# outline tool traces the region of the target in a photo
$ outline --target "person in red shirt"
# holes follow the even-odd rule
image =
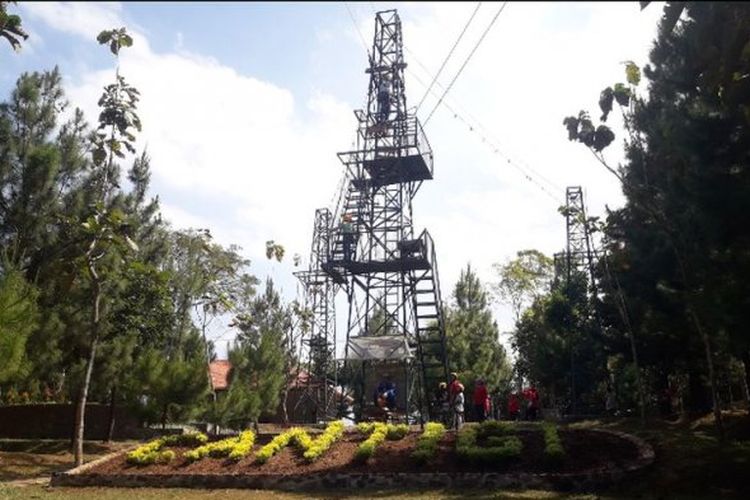
[[[456,372],[452,372],[450,375],[451,380],[448,388],[448,393],[450,405],[453,406],[453,401],[456,395],[463,390],[463,387],[459,380]]]
[[[508,415],[511,420],[517,420],[518,418],[520,407],[517,393],[511,393],[509,397],[508,406]]]
[[[532,386],[524,391],[523,395],[527,401],[527,418],[530,420],[536,420],[538,415],[539,405],[539,396],[538,392],[534,386]]]
[[[475,383],[475,387],[473,395],[473,401],[475,414],[479,422],[483,422],[486,420],[489,408],[489,395],[483,380],[478,378]]]

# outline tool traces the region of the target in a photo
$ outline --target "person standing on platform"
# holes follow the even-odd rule
[[[344,260],[348,262],[352,260],[353,250],[353,245],[354,247],[356,237],[351,214],[347,213],[343,215],[340,227],[343,239],[343,246]]]
[[[382,75],[378,89],[377,100],[378,98],[378,123],[385,123],[388,119],[390,114],[391,96],[392,91],[391,78],[390,74],[386,73]]]

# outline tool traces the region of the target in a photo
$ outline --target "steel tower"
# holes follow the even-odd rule
[[[321,267],[333,281],[346,291],[348,306],[345,356],[347,365],[351,366],[358,339],[380,336],[389,339],[403,338],[414,355],[404,366],[403,378],[399,377],[399,407],[412,415],[417,414],[424,419],[429,413],[429,398],[439,382],[447,379],[448,364],[446,357],[444,315],[433,241],[426,229],[416,236],[411,203],[423,182],[433,178],[433,154],[414,111],[407,108],[404,78],[405,67],[401,23],[396,10],[376,13],[373,46],[367,70],[369,80],[366,109],[354,111],[358,124],[355,150],[339,153],[339,158],[346,167],[347,175],[331,220],[329,244],[326,258]],[[366,406],[375,375],[372,363],[362,362],[359,392],[360,405]],[[339,223],[344,214],[350,216],[354,234],[353,255],[345,256],[344,237]]]

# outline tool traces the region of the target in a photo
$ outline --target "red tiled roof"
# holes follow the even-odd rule
[[[230,360],[216,360],[209,363],[209,368],[213,390],[227,390],[229,383],[229,376],[232,366]],[[312,386],[320,386],[319,382],[311,382],[309,373],[304,370],[300,370],[294,380],[290,384],[291,388],[303,387],[311,383]],[[341,390],[337,388],[334,391],[337,396],[341,397],[343,394]],[[347,395],[347,401],[352,400]]]
[[[226,390],[228,387],[229,373],[232,367],[229,360],[218,360],[210,362],[209,367],[210,376],[212,384],[214,390]]]

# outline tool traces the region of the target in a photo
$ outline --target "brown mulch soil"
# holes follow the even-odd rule
[[[223,459],[206,458],[189,465],[181,456],[188,448],[172,448],[178,455],[172,463],[143,466],[128,465],[124,453],[92,469],[90,473],[107,474],[304,474],[319,472],[476,472],[482,471],[509,472],[575,472],[601,466],[619,465],[637,457],[637,449],[629,442],[614,436],[583,430],[560,430],[560,433],[566,456],[563,462],[557,465],[550,464],[543,458],[544,442],[541,430],[520,430],[516,433],[524,444],[522,455],[501,465],[473,465],[460,461],[455,454],[455,434],[449,431],[441,442],[436,458],[422,467],[409,457],[415,446],[420,433],[414,431],[400,441],[385,441],[366,464],[352,461],[355,450],[364,437],[356,432],[348,433],[325,454],[313,463],[306,463],[297,447],[289,446],[270,459],[266,464],[261,465],[254,463],[254,453],[237,463]],[[269,440],[262,435],[253,451]]]

